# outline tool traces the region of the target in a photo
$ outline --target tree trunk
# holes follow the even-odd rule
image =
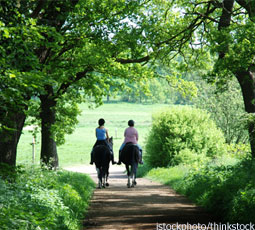
[[[255,114],[255,77],[254,72],[244,69],[234,73],[238,81],[241,88],[246,112],[251,114]],[[219,23],[218,27],[219,31],[230,26],[233,7],[235,1],[233,0],[224,0],[223,3],[222,12]],[[255,156],[255,120],[251,119],[248,124],[249,138],[251,148],[252,158],[254,158]],[[253,1],[248,1],[238,0],[237,2],[247,10],[250,16],[254,14],[255,10],[255,5],[250,3]],[[228,45],[226,45],[219,54],[219,59],[220,59],[224,58],[226,53],[228,49]]]
[[[57,149],[55,140],[55,136],[53,128],[54,123],[55,125],[56,116],[55,105],[56,107],[56,102],[55,98],[54,98],[49,95],[42,95],[41,97],[40,95],[41,105],[41,114],[40,112],[41,124],[41,163],[45,165],[49,168],[51,169],[55,168],[55,170],[58,166],[58,160]]]
[[[14,166],[16,165],[17,148],[18,144],[22,131],[26,117],[25,113],[21,110],[19,111],[13,110],[15,111],[10,111],[10,110],[1,114],[1,118],[3,116],[4,119],[1,119],[2,126],[0,129],[0,163],[5,163]]]
[[[246,112],[252,114],[250,113],[254,114],[255,112],[255,74],[249,71],[241,71],[236,73],[236,76],[239,83],[241,87]],[[255,119],[251,119],[251,121],[249,121],[248,127],[250,143],[252,155],[252,159],[253,158],[255,157]]]

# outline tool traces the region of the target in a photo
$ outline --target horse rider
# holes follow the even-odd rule
[[[95,130],[95,134],[97,139],[95,144],[94,144],[93,148],[91,152],[91,158],[90,163],[92,166],[93,162],[93,150],[95,146],[100,145],[104,145],[108,147],[110,151],[111,155],[111,158],[112,164],[116,164],[116,162],[114,160],[114,155],[112,147],[109,144],[109,138],[108,131],[104,126],[105,122],[106,121],[102,118],[98,120],[98,125],[99,125]]]
[[[128,123],[128,125],[129,127],[125,129],[124,133],[124,137],[125,137],[124,141],[119,150],[119,160],[117,164],[120,165],[121,163],[120,158],[121,160],[121,152],[124,147],[126,144],[127,143],[131,143],[135,145],[139,148],[139,163],[142,164],[143,164],[142,155],[142,150],[141,146],[137,143],[138,141],[138,131],[134,128],[134,124],[135,124],[133,120],[129,120]]]

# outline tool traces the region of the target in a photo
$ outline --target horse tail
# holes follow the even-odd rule
[[[100,166],[105,166],[109,164],[111,158],[111,154],[109,148],[107,146],[103,145],[97,145],[93,150],[93,155],[94,161],[96,165],[97,166],[102,167]]]
[[[136,145],[132,144],[126,144],[123,149],[121,153],[121,160],[124,164],[128,164],[130,165],[134,163],[139,161],[139,149]]]
[[[139,153],[140,150],[139,149],[137,145],[134,149],[134,154],[133,154],[135,158],[134,160],[137,164],[138,163],[140,158]]]

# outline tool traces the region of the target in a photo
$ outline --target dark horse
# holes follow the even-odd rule
[[[98,178],[98,188],[104,188],[110,185],[107,183],[109,172],[109,164],[111,159],[111,155],[110,150],[108,146],[101,144],[103,145],[98,145],[94,147],[93,152],[93,161],[95,162]],[[112,136],[109,140],[109,144],[112,150],[113,141]]]
[[[127,143],[121,152],[121,162],[124,163],[127,171],[128,178],[128,182],[127,184],[128,188],[133,187],[136,185],[136,174],[138,166],[139,158],[139,148],[135,145],[131,143]],[[130,184],[130,176],[132,180],[132,184]],[[130,165],[131,167],[131,172],[130,169]]]

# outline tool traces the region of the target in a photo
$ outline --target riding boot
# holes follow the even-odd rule
[[[119,152],[119,159],[117,164],[120,165],[121,165],[121,149]]]
[[[116,164],[117,162],[114,161],[114,154],[112,150],[111,152],[111,157],[112,165]]]
[[[90,164],[93,165],[93,149],[91,152],[91,157]]]

